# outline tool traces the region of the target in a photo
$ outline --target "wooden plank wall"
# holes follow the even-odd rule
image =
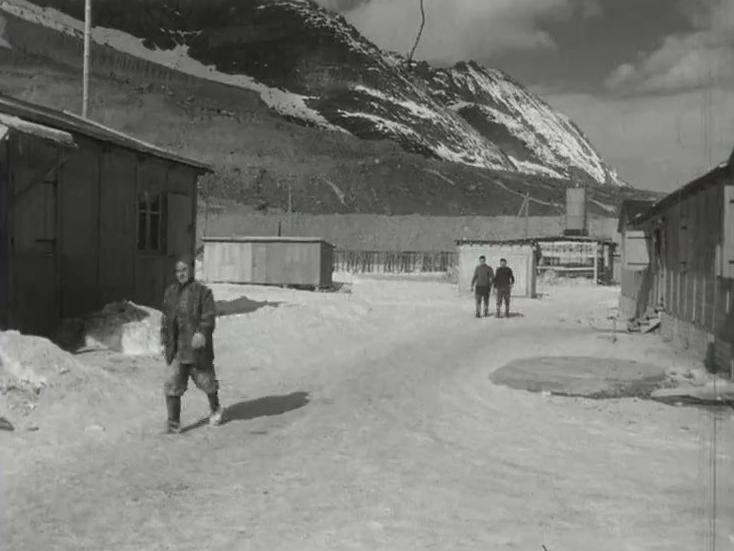
[[[174,266],[176,257],[183,252],[194,254],[194,239],[196,227],[195,213],[196,191],[196,173],[190,168],[174,166],[168,162],[151,157],[138,156],[137,169],[136,202],[139,195],[145,192],[162,194],[163,205],[162,228],[168,228],[165,205],[167,194],[172,193],[188,196],[192,202],[192,212],[181,212],[177,214],[178,219],[171,224],[171,228],[184,234],[183,236],[170,236],[177,243],[184,243],[188,241],[191,245],[189,251],[168,251],[167,240],[163,241],[161,252],[141,252],[136,249],[134,298],[142,304],[159,308],[165,287],[174,280]]]
[[[9,283],[9,243],[8,204],[8,193],[9,189],[8,182],[8,140],[0,141],[0,329],[7,328],[10,320]]]
[[[63,166],[60,172],[60,255],[62,288],[61,289],[61,312],[63,317],[75,317],[94,310],[99,305],[99,259],[100,189],[99,185],[102,153],[102,148],[95,142],[77,137],[79,148]]]
[[[205,243],[204,272],[207,281],[222,282],[268,284],[294,284],[324,286],[331,284],[332,261],[329,246],[318,242],[265,242],[223,241]]]
[[[24,332],[31,332],[47,335],[55,328],[60,315],[58,291],[56,243],[57,235],[57,175],[55,171],[59,153],[57,147],[28,136],[17,134],[12,137],[9,152],[9,198],[10,212],[8,228],[11,240],[9,254],[9,307],[12,326]]]
[[[173,280],[173,261],[178,251],[163,250],[153,254],[139,254],[137,250],[137,195],[140,188],[162,192],[165,205],[166,193],[175,192],[190,199],[190,208],[181,208],[174,229],[183,233],[174,236],[182,252],[194,253],[196,229],[196,188],[197,174],[195,170],[76,136],[78,147],[58,170],[51,170],[58,162],[59,151],[32,137],[16,136],[8,150],[8,159],[0,159],[0,174],[5,174],[2,167],[9,166],[7,177],[0,182],[0,194],[14,197],[12,209],[4,209],[5,201],[0,201],[0,211],[3,223],[0,241],[8,246],[0,249],[3,268],[10,267],[6,278],[0,275],[1,298],[8,297],[2,310],[14,313],[4,322],[23,331],[45,334],[51,333],[59,318],[84,316],[110,302],[128,299],[144,304],[159,307],[165,284]]]
[[[135,295],[135,255],[137,226],[136,221],[137,216],[135,190],[136,168],[136,159],[134,154],[121,149],[114,148],[106,152],[102,161],[102,168],[100,184],[100,239],[99,304],[104,304],[125,298],[132,299]]]
[[[320,243],[320,285],[323,287],[328,287],[332,285],[333,281],[333,272],[335,268],[334,261],[334,247],[325,243]]]
[[[723,242],[723,185],[714,185],[673,205],[662,213],[664,221],[661,231],[662,264],[659,271],[653,260],[651,267],[655,273],[655,290],[660,289],[666,311],[678,320],[704,330],[711,335],[711,353],[720,369],[731,369],[732,353],[734,342],[734,296],[732,279],[719,277],[720,268],[716,264],[722,260],[716,250]]]

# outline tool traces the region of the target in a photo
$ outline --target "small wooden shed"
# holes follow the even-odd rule
[[[457,244],[458,260],[458,283],[460,291],[467,292],[471,290],[471,280],[480,256],[484,255],[489,266],[496,270],[502,258],[507,259],[507,264],[513,271],[515,282],[512,291],[512,295],[532,298],[536,298],[536,272],[537,248],[531,243],[475,240],[458,240]]]
[[[225,283],[305,286],[321,288],[331,287],[335,246],[318,237],[241,236],[239,237],[203,237],[204,251],[203,271],[205,280],[214,283]]]
[[[173,279],[174,257],[183,253],[193,254],[195,246],[197,183],[199,176],[212,170],[209,166],[166,151],[80,117],[0,95],[0,329],[10,328],[33,334],[52,335],[60,319],[86,315],[108,303],[128,299],[144,305],[159,307],[165,285]]]

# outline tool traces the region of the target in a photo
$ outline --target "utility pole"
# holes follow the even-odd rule
[[[527,239],[529,232],[529,210],[530,196],[529,192],[526,192],[522,203],[517,215],[519,218],[524,212],[525,222],[525,236]]]
[[[89,76],[90,46],[91,24],[91,0],[85,0],[85,19],[84,42],[83,77],[83,95],[82,118],[88,118],[89,87]]]

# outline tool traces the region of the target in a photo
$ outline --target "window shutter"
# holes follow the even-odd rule
[[[627,231],[624,235],[623,264],[625,270],[637,271],[645,269],[649,264],[649,256],[647,239],[644,231]]]
[[[724,191],[722,254],[722,268],[723,276],[727,278],[734,278],[734,185],[727,185],[723,187]]]

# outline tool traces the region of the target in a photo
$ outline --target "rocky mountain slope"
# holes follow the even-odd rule
[[[409,68],[401,57],[379,50],[341,17],[318,6],[312,0],[248,0],[170,1],[130,0],[123,3],[110,1],[95,3],[93,38],[96,44],[105,44],[117,51],[164,65],[179,72],[253,91],[275,112],[299,123],[347,133],[363,139],[396,141],[406,151],[470,166],[563,179],[571,178],[599,184],[625,185],[572,122],[503,73],[464,62],[450,69],[434,69],[423,63]],[[81,37],[83,10],[82,0],[2,0],[0,12],[73,36]]]

